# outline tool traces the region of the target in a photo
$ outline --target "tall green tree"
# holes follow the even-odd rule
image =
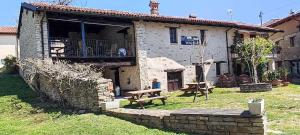
[[[236,48],[238,52],[239,56],[242,60],[246,62],[247,66],[252,69],[250,69],[253,79],[255,83],[258,83],[258,76],[257,69],[258,65],[265,63],[269,61],[268,55],[271,54],[274,47],[274,43],[270,40],[260,37],[256,37],[258,38],[253,38],[245,40],[243,43],[238,43]]]

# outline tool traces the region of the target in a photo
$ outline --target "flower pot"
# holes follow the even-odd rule
[[[284,85],[282,86],[287,86],[291,83],[286,81],[281,83]]]
[[[252,114],[250,115],[259,115],[263,114],[264,110],[264,99],[252,99],[248,101],[248,105],[250,113]]]
[[[270,83],[272,83],[272,86],[280,86],[282,81],[283,80],[274,80]]]
[[[120,107],[120,100],[113,100],[115,101],[106,102],[102,102],[100,105],[102,110],[107,110],[116,109]]]

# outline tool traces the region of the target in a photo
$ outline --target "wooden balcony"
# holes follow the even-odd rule
[[[131,41],[124,40],[120,41],[115,40],[115,41],[106,40],[86,39],[84,44],[81,39],[75,39],[56,37],[51,37],[49,40],[50,51],[50,55],[53,59],[66,60],[77,62],[105,62],[107,63],[112,62],[110,63],[117,62],[127,63],[129,62],[131,64],[124,64],[127,65],[134,65],[136,60],[135,53],[135,47],[133,42]]]

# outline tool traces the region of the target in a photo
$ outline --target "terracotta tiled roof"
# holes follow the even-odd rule
[[[266,27],[262,27],[251,25],[242,24],[234,22],[222,21],[208,20],[204,19],[190,18],[181,17],[167,16],[163,16],[159,15],[157,16],[148,14],[138,13],[134,13],[122,11],[110,10],[97,9],[89,8],[84,8],[71,6],[57,5],[53,5],[46,3],[33,3],[29,4],[27,3],[23,3],[23,5],[32,6],[37,10],[39,11],[56,12],[60,12],[74,14],[95,15],[110,17],[117,17],[135,20],[155,21],[156,22],[177,23],[189,24],[202,25],[217,26],[221,27],[240,28],[242,29],[253,30],[271,32],[278,32],[281,30]]]
[[[0,34],[17,34],[17,27],[5,27],[7,26],[3,27],[0,26]]]
[[[300,16],[300,12],[297,13],[292,15],[289,15],[289,16],[282,19],[274,19],[276,20],[272,19],[275,21],[269,23],[269,24],[264,25],[268,27],[272,27],[272,28],[282,24],[291,20],[295,18],[295,17],[299,17]]]
[[[263,24],[263,26],[268,27],[268,26],[281,20],[282,19],[272,19],[268,21]]]

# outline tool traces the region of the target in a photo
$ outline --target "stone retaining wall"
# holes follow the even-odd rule
[[[51,100],[69,106],[79,109],[90,110],[88,111],[96,112],[100,111],[101,107],[101,103],[113,100],[111,94],[108,90],[109,85],[111,85],[111,80],[104,79],[100,79],[96,80],[85,78],[75,79],[71,77],[67,77],[62,80],[57,80],[56,76],[50,76],[43,72],[37,72],[33,74],[32,71],[36,70],[34,66],[29,64],[20,69],[19,73],[27,83],[30,86],[36,91],[42,94],[47,97]]]
[[[108,111],[107,114],[127,120],[131,121],[138,124],[144,125],[148,127],[171,130],[177,132],[189,133],[196,134],[214,134],[218,135],[222,134],[231,135],[262,135],[266,133],[266,118],[264,115],[256,116],[251,115],[248,111],[232,109],[223,110],[219,109],[187,109],[171,111],[161,110],[144,110],[126,109],[122,108]]]
[[[242,92],[246,92],[244,93],[249,92],[260,92],[271,91],[272,89],[272,85],[268,83],[260,83],[258,84],[241,84],[240,87],[240,91]]]

